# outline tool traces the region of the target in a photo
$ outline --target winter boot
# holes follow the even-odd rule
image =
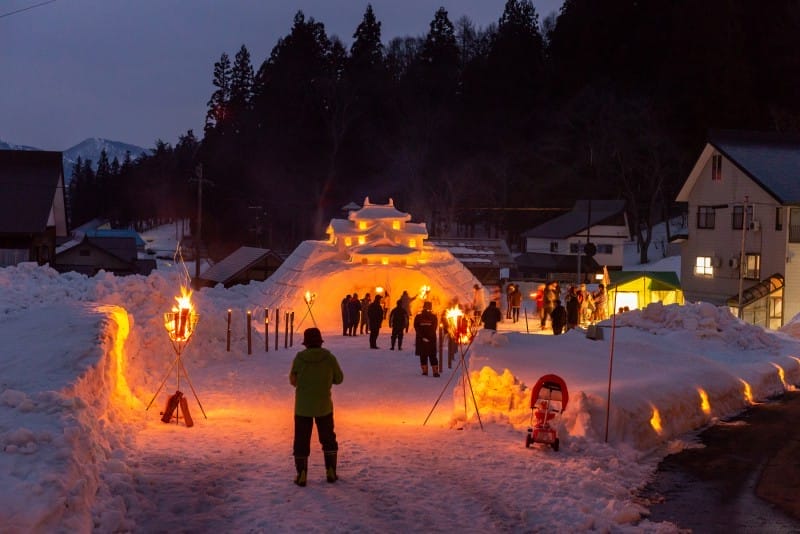
[[[433,366],[433,377],[440,377],[440,368],[437,364],[436,366]]]
[[[339,479],[336,473],[337,461],[337,451],[331,452],[325,452],[324,457],[326,472],[326,479],[328,483],[334,483]]]
[[[428,374],[428,367],[427,365],[423,365],[421,366],[422,370],[422,375],[427,376]]]
[[[297,472],[297,475],[294,481],[295,484],[302,487],[306,486],[307,480],[307,475],[308,457],[295,457],[295,464]]]

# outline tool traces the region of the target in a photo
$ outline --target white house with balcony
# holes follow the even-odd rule
[[[761,132],[715,131],[709,134],[709,139],[677,197],[677,201],[687,203],[689,217],[688,236],[681,246],[681,282],[686,299],[730,306],[733,313],[748,322],[776,329],[800,312],[800,136]]]
[[[571,210],[545,222],[523,233],[525,240],[525,253],[517,257],[517,265],[522,275],[540,278],[558,278],[577,271],[580,257],[580,267],[582,275],[593,274],[604,265],[610,270],[621,270],[624,263],[624,246],[631,240],[624,200],[578,200]],[[593,257],[584,256],[584,247],[590,242],[595,248]]]

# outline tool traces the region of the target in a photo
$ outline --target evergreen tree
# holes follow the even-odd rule
[[[231,96],[231,78],[232,74],[229,56],[224,52],[218,61],[214,64],[214,70],[212,84],[216,88],[207,104],[208,109],[206,114],[205,129],[206,133],[218,128],[225,122],[228,117],[228,107]]]
[[[250,58],[250,53],[243,44],[235,57],[233,66],[231,72],[230,80],[229,111],[231,119],[231,128],[235,134],[239,134],[247,118],[250,114],[253,92],[254,74]]]

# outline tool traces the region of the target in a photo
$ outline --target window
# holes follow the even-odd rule
[[[775,214],[775,230],[778,231],[782,231],[783,212],[783,208],[779,206],[780,207],[776,207]]]
[[[612,254],[613,252],[613,245],[609,244],[598,244],[597,247],[597,253],[600,254]]]
[[[760,254],[756,254],[747,253],[745,256],[745,269],[743,275],[743,277],[747,279],[760,280]]]
[[[789,208],[789,242],[794,243],[800,243],[800,208]]]
[[[558,252],[559,247],[557,241],[556,243],[555,241],[550,243],[550,252]]]
[[[409,241],[409,245],[407,245],[411,248],[416,248],[417,244],[417,242],[415,238],[410,238]]]
[[[715,211],[713,207],[709,206],[698,206],[697,217],[697,228],[702,229],[714,229],[715,225]]]
[[[733,207],[732,218],[732,229],[736,229],[741,230],[743,222],[744,206],[742,205],[737,205]],[[750,224],[753,220],[753,206],[748,204],[747,209],[747,219],[746,217],[747,228],[750,228]]]
[[[393,220],[392,223],[392,229],[399,230],[400,228],[400,221],[398,220]]]
[[[580,252],[581,252],[581,244],[579,243],[570,243],[569,246],[569,252],[572,254],[576,254]]]
[[[712,157],[712,181],[722,181],[722,156],[719,154],[713,154]]]
[[[365,221],[359,221],[358,224],[358,229],[363,230],[367,228],[367,222]]]
[[[350,237],[345,237],[344,241],[345,245],[346,246],[348,247],[352,245],[352,238]]]
[[[703,257],[701,256],[696,258],[696,262],[694,272],[695,275],[701,276],[705,276],[709,277],[713,276],[713,261],[711,257]]]
[[[366,242],[366,237],[364,236],[358,236],[358,244],[361,245],[365,244]]]

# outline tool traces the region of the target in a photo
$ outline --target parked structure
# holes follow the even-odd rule
[[[775,329],[800,312],[800,136],[772,133],[732,131],[712,131],[704,148],[677,197],[678,202],[687,202],[689,218],[688,238],[682,243],[681,282],[687,300],[702,300],[718,305],[729,305],[735,315],[749,322]]]
[[[272,250],[260,248],[242,246],[231,254],[204,271],[195,282],[195,287],[212,287],[220,283],[226,288],[240,284],[246,284],[252,281],[264,281],[281,266],[283,258]]]
[[[580,267],[581,279],[592,277],[605,266],[610,270],[622,270],[624,257],[624,244],[631,240],[624,200],[578,200],[572,210],[547,221],[540,225],[523,233],[525,240],[525,252],[516,258],[518,269],[523,276],[544,279],[566,279],[575,277]],[[584,254],[588,242],[592,250],[593,254]]]
[[[66,239],[68,235],[62,167],[62,156],[60,152],[42,151],[0,150],[0,267],[31,261],[43,264],[53,262],[57,240]]]

